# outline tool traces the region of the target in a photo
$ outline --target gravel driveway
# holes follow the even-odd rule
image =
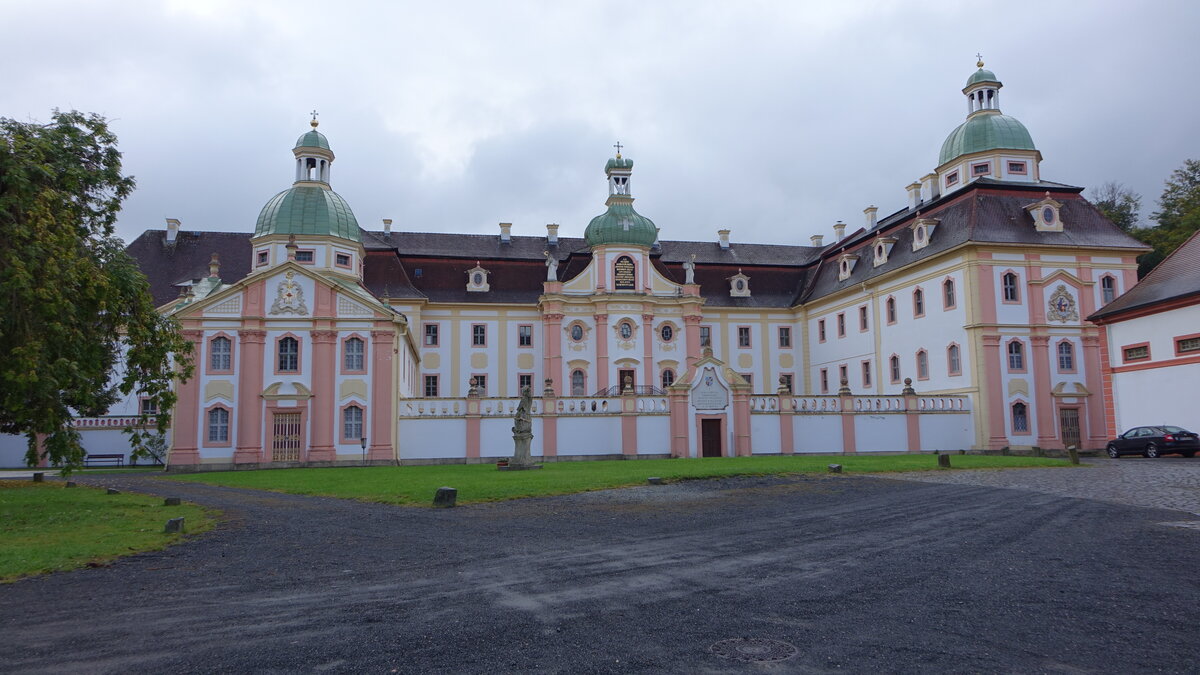
[[[205,503],[225,510],[228,520],[217,530],[165,551],[132,556],[114,564],[0,586],[0,670],[7,672],[462,672],[1012,672],[1194,672],[1199,659],[1200,585],[1191,571],[1200,557],[1200,531],[1162,524],[1194,520],[1180,511],[1140,508],[1023,490],[850,476],[726,479],[583,494],[435,511],[159,481],[153,478],[98,476],[84,480]],[[1109,467],[1054,471],[1102,480]],[[730,660],[742,658],[789,657],[773,664]],[[729,639],[749,639],[741,652],[729,649]],[[1134,460],[1121,460],[1120,471],[1139,471]],[[1165,478],[1174,464],[1159,459]]]

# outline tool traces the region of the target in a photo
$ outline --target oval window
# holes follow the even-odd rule
[[[633,332],[632,325],[626,322],[620,324],[619,330],[621,337],[626,340],[631,339]]]
[[[745,283],[744,281],[740,279],[736,281],[736,287],[738,291],[743,291],[745,288]]]
[[[673,330],[672,326],[668,324],[669,325],[663,325],[660,330],[661,339],[665,342],[670,342],[673,338]]]
[[[1055,222],[1055,212],[1053,208],[1049,206],[1043,207],[1042,215],[1044,223],[1051,224]]]
[[[576,342],[582,341],[584,332],[582,326],[578,324],[571,325],[570,333],[571,339]]]
[[[473,283],[478,286],[483,285],[483,277],[482,273],[476,272],[473,277]]]

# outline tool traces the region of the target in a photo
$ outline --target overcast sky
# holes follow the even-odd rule
[[[0,116],[44,121],[56,106],[108,116],[137,187],[121,215],[117,234],[128,240],[174,216],[190,230],[252,231],[262,204],[293,181],[292,148],[314,109],[336,155],[331,182],[368,230],[387,217],[405,231],[498,232],[497,222],[514,222],[514,234],[544,235],[546,222],[561,222],[563,236],[580,236],[607,196],[602,167],[619,139],[635,163],[632,185],[638,211],[660,225],[664,239],[716,240],[715,230],[730,227],[734,242],[807,244],[810,234],[827,234],[838,218],[858,228],[868,204],[887,214],[905,205],[905,185],[934,168],[942,141],[967,113],[961,90],[979,53],[1002,82],[1001,109],[1025,123],[1043,156],[1042,177],[1087,188],[1115,179],[1143,194],[1143,219],[1153,212],[1165,178],[1187,158],[1200,158],[1200,89],[1195,82],[1200,2],[795,2],[334,2],[215,0],[81,2],[0,0],[6,42]]]

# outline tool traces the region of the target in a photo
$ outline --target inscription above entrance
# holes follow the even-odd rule
[[[728,391],[721,382],[713,368],[705,368],[700,375],[698,384],[692,389],[692,404],[698,410],[721,410],[727,408],[729,399]]]
[[[619,256],[614,264],[614,288],[617,290],[635,290],[636,286],[635,264],[629,256]]]

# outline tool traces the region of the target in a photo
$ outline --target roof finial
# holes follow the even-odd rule
[[[977,52],[976,56],[977,58],[977,67],[981,69],[983,68],[984,64],[981,54]]]
[[[617,151],[616,156],[617,160],[622,158],[621,154],[622,144],[621,145],[619,141],[612,147],[615,147]]]
[[[312,115],[312,119],[310,123],[314,130],[319,126],[318,118],[318,112],[314,109],[310,114]]]

